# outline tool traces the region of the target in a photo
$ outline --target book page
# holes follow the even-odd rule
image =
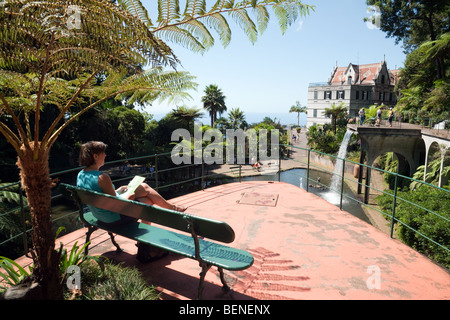
[[[135,176],[129,183],[127,186],[127,190],[123,193],[120,194],[120,196],[125,197],[134,193],[136,189],[145,179],[145,177],[137,176]]]

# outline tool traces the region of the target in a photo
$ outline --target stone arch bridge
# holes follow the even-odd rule
[[[425,164],[425,169],[424,178],[427,172],[427,168],[433,154],[439,150],[441,155],[442,163],[445,153],[450,150],[450,131],[446,130],[438,130],[426,128],[419,125],[414,125],[402,123],[393,127],[379,126],[366,126],[348,125],[347,128],[357,134],[361,143],[361,148],[360,163],[364,163],[364,158],[368,166],[373,166],[375,160],[381,155],[387,152],[393,152],[399,163],[399,168],[404,169],[398,173],[408,176],[412,176],[418,167]],[[365,204],[368,200],[370,180],[370,168],[367,168],[365,198]],[[358,193],[361,193],[362,171],[364,167],[360,167]],[[441,176],[439,180],[439,187],[447,182],[447,178]]]

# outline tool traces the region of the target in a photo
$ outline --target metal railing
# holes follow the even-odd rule
[[[425,182],[345,159],[310,149],[292,146],[285,146],[304,153],[303,157],[295,159],[287,157],[283,159],[280,157],[276,179],[280,181],[281,173],[281,162],[287,160],[295,162],[306,171],[306,192],[314,185],[339,194],[339,206],[342,211],[344,199],[354,201],[358,204],[373,210],[385,217],[390,224],[390,236],[394,237],[394,227],[399,224],[412,231],[443,250],[450,255],[450,248],[417,229],[409,223],[400,219],[396,214],[400,202],[407,203],[436,217],[450,228],[450,220],[429,208],[411,202],[399,196],[397,189],[399,179],[406,179],[444,193],[448,195],[450,191]],[[248,165],[241,165],[229,166],[229,171],[214,172],[211,165],[199,164],[190,164],[174,166],[170,160],[170,153],[164,153],[113,161],[105,163],[104,170],[110,173],[116,186],[127,183],[131,176],[138,174],[146,177],[147,183],[163,194],[166,188],[168,194],[177,196],[200,190],[219,183],[227,183],[226,178],[241,181],[243,175],[258,175],[259,173]],[[26,223],[27,205],[19,182],[0,187],[1,192],[18,186],[19,206],[11,208],[0,214],[0,218],[10,215],[14,215],[19,218],[21,230],[0,241],[0,252],[4,252],[1,248],[14,242],[17,247],[20,238],[23,245],[23,253],[27,254],[29,245],[29,234],[32,228]],[[392,191],[382,190],[367,183],[367,174],[389,174],[394,176],[394,187]],[[78,209],[72,206],[72,210],[66,208],[63,213],[53,218],[54,225],[59,220],[70,219],[74,229],[83,227],[78,221]],[[336,175],[340,178],[339,189],[334,189],[319,179],[315,180],[310,173],[314,171],[319,171],[331,175]],[[57,178],[62,182],[76,184],[76,175],[83,167],[79,167],[50,174],[52,178]],[[386,212],[382,210],[380,206],[367,201],[369,192],[372,195],[386,195],[392,198],[392,208]],[[366,174],[366,179],[353,180],[346,171],[347,166],[361,166]],[[313,155],[336,162],[341,159],[342,165],[336,170],[331,170],[332,166],[322,164],[312,159]],[[355,191],[356,195],[344,192],[344,185],[352,185],[354,190],[365,189],[365,197],[358,196],[359,191]],[[51,201],[57,201],[63,197],[55,190]],[[173,174],[176,169],[179,173]]]

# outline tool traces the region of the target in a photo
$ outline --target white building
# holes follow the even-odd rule
[[[350,117],[356,117],[360,108],[376,104],[378,105],[393,106],[396,104],[396,97],[394,91],[395,84],[398,79],[399,70],[389,70],[385,61],[378,63],[362,65],[356,65],[351,63],[346,67],[335,67],[328,82],[320,83],[309,83],[308,92],[307,127],[316,124],[323,124],[332,122],[330,117],[324,115],[325,108],[330,108],[332,104],[338,105],[342,103],[347,106]]]

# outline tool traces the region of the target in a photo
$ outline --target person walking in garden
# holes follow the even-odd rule
[[[393,110],[394,109],[390,108],[389,116],[388,117],[389,127],[392,127],[392,123],[394,115]]]
[[[382,111],[381,107],[377,110],[377,116],[376,125],[378,126],[382,125],[381,124]]]
[[[361,125],[363,125],[365,118],[365,112],[364,108],[361,108],[359,112],[360,124]]]

